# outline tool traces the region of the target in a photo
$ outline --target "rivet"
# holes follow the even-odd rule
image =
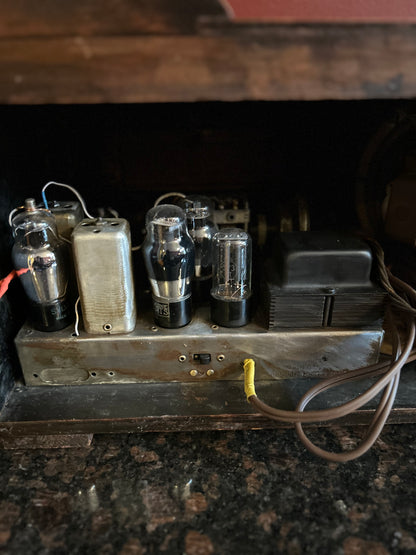
[[[157,326],[153,326],[149,329],[151,329],[151,331],[156,332],[158,331],[158,327]]]
[[[198,375],[198,371],[194,369],[193,369],[188,373],[193,377],[194,377]]]
[[[224,354],[220,354],[217,356],[217,360],[220,362],[221,362],[225,359],[225,355]]]
[[[217,330],[219,326],[215,324],[214,323],[211,327],[212,330]]]
[[[212,376],[214,374],[214,370],[212,369],[208,369],[207,372],[207,376]]]
[[[179,362],[183,363],[184,362],[185,362],[187,357],[185,356],[187,355],[180,355],[178,358]]]

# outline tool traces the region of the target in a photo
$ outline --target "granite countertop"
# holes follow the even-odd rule
[[[0,543],[3,553],[44,553],[69,554],[90,553],[130,555],[161,553],[186,555],[265,553],[324,553],[352,555],[378,555],[416,552],[416,440],[415,425],[386,426],[381,437],[371,451],[356,461],[344,464],[328,463],[309,454],[298,441],[292,429],[267,431],[110,435],[95,435],[90,445],[62,449],[12,449],[0,451]],[[310,436],[321,445],[348,447],[353,438],[362,436],[364,428],[331,428],[309,430]]]

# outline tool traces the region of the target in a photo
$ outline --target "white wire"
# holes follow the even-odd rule
[[[154,203],[154,207],[158,206],[160,202],[166,199],[167,198],[175,196],[178,197],[182,198],[186,198],[186,195],[182,193],[178,192],[169,192],[158,197]],[[131,248],[132,251],[137,251],[141,249],[142,245],[143,244]]]
[[[114,217],[117,218],[119,218],[119,214],[117,210],[116,210],[111,207],[107,207],[108,212]]]
[[[80,297],[78,297],[76,302],[75,303],[75,316],[76,316],[74,328],[74,332],[76,336],[79,336],[79,319],[78,306],[80,299]]]
[[[49,185],[54,185],[63,187],[67,188],[73,192],[77,197],[81,204],[83,210],[86,216],[90,219],[96,219],[88,213],[85,202],[77,190],[69,185],[51,181],[46,184],[42,189],[42,193],[44,200],[47,200],[44,193]],[[165,198],[173,194],[174,195],[184,197],[186,196],[181,193],[170,193],[166,195],[163,195],[156,201],[159,202]],[[119,217],[118,212],[110,207],[109,206],[108,211],[115,217]],[[132,247],[131,251],[136,251],[140,250],[142,245],[135,246],[137,247]],[[19,209],[15,209],[9,216],[9,222],[11,226],[11,219],[12,213]],[[65,241],[71,244],[71,241],[66,240],[65,238],[61,237]]]
[[[20,207],[15,208],[9,213],[8,222],[10,227],[12,227],[12,218],[15,213],[20,210],[24,208],[24,206],[20,206]]]
[[[14,209],[10,212],[8,220],[9,222],[9,226],[12,227],[12,221],[14,213],[22,209],[24,209],[24,206],[22,206]],[[72,242],[68,239],[61,235],[58,235],[59,239],[60,239],[65,242],[72,245]]]
[[[154,204],[154,207],[158,206],[161,201],[165,199],[173,196],[177,196],[181,198],[186,198],[186,195],[182,193],[178,192],[170,192],[165,194],[164,194],[157,198]]]
[[[98,213],[99,217],[100,217],[104,218],[106,214],[106,211],[111,214],[111,216],[115,218],[119,218],[119,212],[111,207],[100,207],[97,209]]]
[[[78,199],[87,218],[91,219],[95,219],[88,211],[86,207],[85,202],[77,190],[71,186],[66,184],[60,183],[53,181],[49,181],[42,189],[42,195],[45,201],[46,199],[45,192],[47,188],[51,185],[54,185],[66,188],[70,190]]]

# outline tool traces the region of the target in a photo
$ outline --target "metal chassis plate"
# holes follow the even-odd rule
[[[254,321],[243,328],[232,329],[216,326],[209,322],[209,309],[203,308],[198,310],[190,324],[184,328],[173,330],[163,329],[153,325],[150,312],[139,318],[134,332],[122,335],[90,335],[81,330],[79,337],[74,337],[72,327],[53,333],[39,332],[25,324],[16,338],[16,345],[26,384],[31,386],[64,385],[118,384],[152,382],[197,382],[203,380],[243,380],[242,364],[245,358],[252,357],[256,362],[256,379],[261,380],[308,377],[321,377],[367,365],[377,362],[383,334],[382,328],[351,330],[326,328],[268,331],[260,321]],[[210,354],[211,360],[206,364],[201,364],[195,355]]]

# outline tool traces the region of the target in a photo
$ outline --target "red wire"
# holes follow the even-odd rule
[[[29,268],[23,268],[19,270],[12,270],[6,277],[1,280],[0,281],[0,298],[2,298],[7,291],[10,283],[14,278],[23,274],[29,271]]]

